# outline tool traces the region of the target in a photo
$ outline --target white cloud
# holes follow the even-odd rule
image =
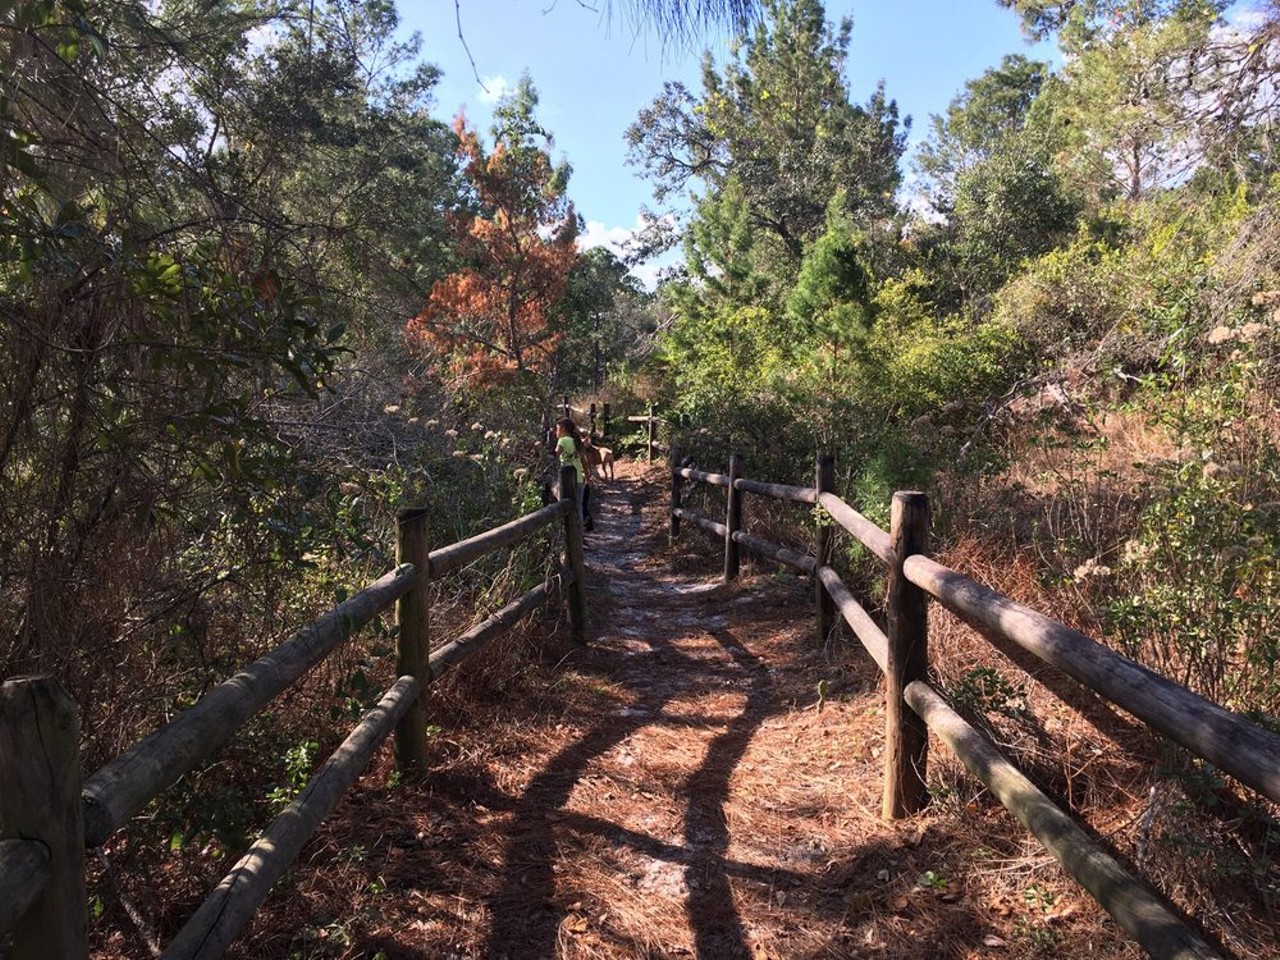
[[[495,103],[503,97],[510,94],[514,91],[514,87],[501,73],[493,76],[482,78],[481,86],[476,98],[482,103]]]
[[[585,228],[578,236],[578,248],[583,251],[602,246],[609,248],[612,252],[621,255],[627,244],[643,225],[638,218],[636,227],[630,228],[619,226],[608,227],[603,222],[591,220],[587,221]]]
[[[579,250],[584,251],[597,247],[604,247],[623,259],[630,253],[635,239],[647,229],[652,229],[653,221],[642,213],[637,216],[634,227],[608,226],[600,221],[589,220],[577,240]],[[646,289],[651,291],[656,288],[660,273],[669,268],[680,259],[678,250],[670,250],[645,262],[630,266],[630,273],[639,280]],[[674,216],[665,213],[658,221],[664,229],[673,230],[677,228],[677,222]]]
[[[1269,17],[1268,12],[1253,6],[1242,4],[1233,4],[1233,6],[1225,12],[1224,19],[1229,27],[1237,28],[1242,31],[1256,31],[1265,25]]]
[[[629,227],[617,226],[610,227],[600,221],[588,220],[578,239],[579,250],[587,250],[595,247],[604,246],[620,256],[625,255],[636,238],[647,230],[651,230],[655,225],[655,219],[642,213],[637,215],[634,226]],[[674,231],[678,225],[675,217],[669,214],[656,218],[656,225],[667,231]]]
[[[664,264],[655,259],[641,264],[636,265],[630,269],[630,273],[638,279],[645,290],[652,292],[657,288],[661,273],[670,268],[671,264]]]

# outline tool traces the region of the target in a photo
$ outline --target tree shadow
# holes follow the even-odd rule
[[[557,901],[556,864],[560,856],[555,832],[565,829],[594,833],[616,847],[628,847],[684,870],[685,908],[695,939],[697,957],[708,960],[748,955],[747,935],[735,905],[730,874],[745,874],[762,884],[774,884],[779,876],[777,870],[728,863],[729,832],[724,807],[729,798],[731,777],[756,731],[772,710],[773,687],[768,670],[728,629],[718,628],[709,633],[730,659],[709,659],[687,654],[664,642],[644,639],[656,670],[627,671],[618,660],[582,664],[585,672],[623,680],[637,698],[625,713],[597,720],[582,737],[562,749],[537,773],[520,796],[508,802],[491,796],[487,805],[512,811],[507,831],[501,885],[488,902],[491,918],[484,956],[538,959],[555,955],[560,928],[569,911]],[[683,844],[676,846],[605,821],[561,810],[593,762],[647,726],[699,726],[695,718],[667,714],[671,701],[703,686],[719,688],[745,680],[746,702],[709,746],[698,768],[684,780],[679,790],[685,801]],[[662,683],[638,682],[659,672],[665,677]],[[787,882],[804,883],[799,873]]]
[[[640,692],[633,717],[615,717],[590,729],[585,736],[561,750],[538,773],[512,807],[512,823],[508,826],[502,886],[489,903],[492,918],[484,953],[487,957],[526,958],[554,957],[559,927],[567,912],[556,904],[555,864],[558,857],[554,822],[547,817],[563,807],[590,763],[640,730],[679,692],[675,686],[657,685]],[[689,658],[683,658],[688,668],[695,666]]]
[[[686,910],[694,932],[696,956],[701,960],[748,955],[748,939],[735,904],[726,867],[730,836],[724,808],[729,798],[731,777],[746,751],[754,734],[769,714],[774,690],[767,668],[741,644],[729,630],[721,628],[711,634],[749,679],[744,707],[725,731],[713,740],[700,767],[686,780],[685,849],[690,853],[685,872],[689,892]]]

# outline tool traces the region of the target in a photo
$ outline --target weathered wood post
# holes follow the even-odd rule
[[[571,409],[568,395],[564,394],[562,397],[562,418],[571,418]]]
[[[742,462],[742,455],[735,453],[730,456],[728,475],[725,544],[724,579],[726,583],[736,579],[739,571],[740,559],[740,547],[733,535],[741,528],[742,510],[741,492],[737,489],[734,482],[741,476]]]
[[[88,956],[86,901],[78,719],[74,702],[59,682],[50,677],[20,677],[0,683],[0,841],[27,841],[8,849],[12,855],[36,853],[34,869],[25,870],[26,889],[10,890],[0,885],[0,896],[6,908],[25,900],[25,909],[19,910],[12,931],[12,960],[82,960]]]
[[[601,436],[607,438],[610,433],[611,405],[608,401],[603,404],[601,430]]]
[[[397,564],[412,563],[417,571],[415,585],[396,602],[396,618],[399,629],[396,642],[397,676],[412,676],[422,683],[417,699],[397,724],[395,731],[395,754],[397,769],[404,771],[423,771],[427,761],[427,726],[425,703],[430,675],[429,655],[430,651],[429,614],[430,567],[427,522],[427,512],[423,507],[397,511]]]
[[[919,812],[926,804],[927,726],[904,701],[904,689],[914,680],[926,678],[928,664],[926,594],[905,578],[903,567],[908,556],[927,553],[928,546],[929,508],[927,496],[922,492],[900,491],[893,494],[890,535],[894,558],[889,579],[887,601],[888,646],[886,720],[886,759],[882,814],[889,821]]]
[[[652,463],[653,458],[654,446],[656,442],[656,424],[654,410],[654,404],[650,403],[648,410],[647,435],[648,439],[647,446],[647,463]]]
[[[592,436],[596,434],[597,418],[597,404],[593,402],[589,405],[588,417],[589,419],[589,432]]]
[[[671,484],[669,526],[669,542],[674,543],[678,538],[680,530],[680,518],[676,513],[681,507],[682,489],[683,479],[679,472],[681,468],[681,452],[679,447],[673,445],[670,458]]]
[[[817,635],[820,649],[827,643],[836,621],[836,611],[834,602],[819,577],[814,576]],[[815,554],[819,567],[829,564],[832,536],[832,527],[822,508],[815,505],[816,530],[815,541]],[[815,488],[819,495],[824,492],[835,492],[835,457],[827,454],[818,456],[815,474]]]
[[[570,585],[568,594],[571,636],[575,643],[586,644],[586,605],[582,518],[579,511],[577,472],[573,465],[561,466],[560,475],[561,499],[568,502],[569,508],[566,512],[564,523],[566,560],[573,574],[573,581]]]

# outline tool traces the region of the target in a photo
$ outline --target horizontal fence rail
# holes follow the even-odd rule
[[[906,687],[906,701],[961,761],[1116,921],[1119,926],[1153,956],[1163,958],[1217,958],[1221,955],[1194,933],[1155,895],[1129,873],[1095,840],[1058,807],[995,748],[993,744],[966,721],[929,685],[917,680]]]
[[[713,485],[727,487],[731,485],[730,477],[726,474],[709,473],[692,468],[683,468],[676,471],[680,477]]]
[[[674,515],[699,528],[723,538],[726,534],[728,528],[724,525],[691,511],[679,508]]]
[[[265,900],[274,884],[283,876],[312,835],[359,776],[404,713],[410,708],[422,688],[419,679],[401,676],[310,780],[300,794],[272,823],[214,890],[165,950],[161,960],[214,960],[222,955]]]
[[[1280,802],[1280,738],[1075,631],[927,557],[918,546],[929,521],[923,494],[894,494],[894,529],[886,532],[832,492],[834,473],[830,458],[820,459],[814,488],[770,483],[738,476],[740,457],[733,456],[728,475],[681,467],[673,454],[670,515],[673,540],[682,521],[705,530],[758,555],[809,572],[816,580],[820,623],[823,603],[830,603],[893,686],[895,675],[906,716],[886,716],[885,817],[894,818],[920,810],[925,801],[926,741],[918,734],[904,734],[903,727],[929,728],[1116,921],[1117,925],[1154,957],[1182,960],[1216,960],[1221,954],[1190,929],[1166,903],[1129,872],[1101,844],[1033,784],[927,682],[927,622],[922,598],[934,599],[986,635],[998,635],[1043,659],[1271,800]],[[708,519],[682,505],[684,481],[696,481],[772,498],[820,505],[830,521],[850,534],[889,568],[888,632],[870,615],[834,569],[823,562],[830,546],[820,522],[814,555],[803,554],[739,530],[732,505],[726,508],[726,524]],[[914,796],[908,781],[918,777]]]
[[[888,671],[888,638],[885,633],[855,597],[834,569],[824,566],[818,572],[821,583],[828,592],[842,616],[854,634],[883,673]]]
[[[1148,668],[966,576],[922,556],[912,556],[905,563],[906,576],[954,613],[980,629],[993,631],[1059,669],[1176,742],[1276,802],[1280,802],[1280,736],[1230,712]]]
[[[556,589],[570,586],[575,580],[575,575],[571,567],[564,567],[559,574],[559,583],[552,581],[545,582],[503,608],[484,621],[432,652],[429,660],[432,678],[436,679],[446,671],[469,657],[497,637],[502,635],[527,614],[545,603]]]
[[[819,496],[819,503],[831,518],[883,562],[891,565],[895,562],[889,534],[875,524],[833,493],[825,492]]]
[[[445,576],[500,548],[511,546],[563,517],[570,506],[567,501],[560,500],[525,516],[466,540],[430,552],[429,576],[433,579]]]
[[[734,481],[734,485],[739,491],[749,492],[775,499],[792,501],[816,505],[818,496],[817,488],[795,486],[765,482],[744,478],[740,478]]]
[[[284,643],[208,693],[187,710],[89,777],[84,784],[85,843],[90,847],[100,846],[121,826],[161,792],[234,737],[241,726],[353,634],[414,586],[418,573],[410,566],[387,574]]]
[[[162,954],[168,960],[220,957],[393,730],[397,741],[396,762],[403,769],[420,768],[427,758],[421,699],[431,680],[465,660],[558,593],[568,600],[571,635],[580,643],[585,637],[585,579],[574,467],[561,470],[561,500],[514,521],[430,553],[426,550],[425,510],[401,511],[396,553],[403,563],[202,697],[198,702],[82,782],[79,774],[75,706],[56,683],[43,677],[0,684],[0,774],[7,773],[6,757],[18,757],[57,774],[57,783],[40,785],[40,792],[0,791],[0,939],[12,931],[11,960],[79,960],[87,955],[83,851],[100,845],[161,792],[230,740],[240,727],[357,631],[394,604],[399,622],[396,665],[412,669],[402,675],[221,882]],[[552,577],[435,651],[429,651],[427,584],[498,549],[515,544],[561,519],[564,527],[564,563]],[[54,763],[46,759],[56,738],[71,759]],[[50,803],[67,815],[63,824],[45,808]],[[62,804],[48,798],[59,790],[66,795]],[[19,776],[21,783],[35,782],[40,776]]]
[[[817,570],[818,562],[814,557],[774,544],[767,540],[738,531],[733,534],[733,539],[753,552],[791,567],[813,574]]]

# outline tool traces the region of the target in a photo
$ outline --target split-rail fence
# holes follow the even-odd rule
[[[892,496],[890,530],[886,532],[835,494],[835,462],[831,456],[818,458],[811,488],[745,478],[742,455],[732,455],[724,474],[683,466],[678,448],[671,455],[669,530],[672,541],[679,537],[682,521],[724,540],[724,580],[737,578],[742,549],[810,574],[815,584],[815,611],[819,640],[825,643],[839,613],[886,678],[886,724],[882,816],[892,821],[921,811],[929,798],[926,784],[928,731],[932,731],[1019,821],[1152,957],[1192,960],[1221,957],[1221,953],[1194,932],[1172,908],[1122,866],[1104,846],[1030,781],[987,737],[957,713],[929,678],[928,601],[935,601],[986,635],[1016,645],[1075,679],[1158,732],[1273,801],[1280,802],[1280,737],[1091,639],[928,557],[929,502],[922,492],[900,491]],[[745,494],[804,504],[820,512],[812,553],[801,553],[745,532],[743,521]],[[834,529],[843,528],[889,569],[884,630],[860,603],[829,563]],[[695,513],[682,504],[690,481],[725,488],[724,522]]]
[[[397,768],[420,771],[427,761],[427,727],[422,701],[428,685],[559,593],[566,596],[572,639],[584,643],[586,610],[582,533],[573,467],[560,470],[561,499],[506,524],[445,547],[429,551],[424,509],[404,510],[398,516],[397,567],[205,695],[190,708],[85,779],[80,774],[78,723],[75,704],[56,680],[46,677],[17,678],[0,684],[0,946],[8,935],[12,960],[82,960],[88,955],[84,850],[98,848],[150,802],[231,739],[244,724],[365,625],[394,604],[398,623],[396,681],[236,864],[163,951],[162,960],[211,960],[222,955],[393,730]],[[429,645],[429,583],[498,550],[513,545],[562,520],[565,552],[556,574],[463,634],[431,651]]]

